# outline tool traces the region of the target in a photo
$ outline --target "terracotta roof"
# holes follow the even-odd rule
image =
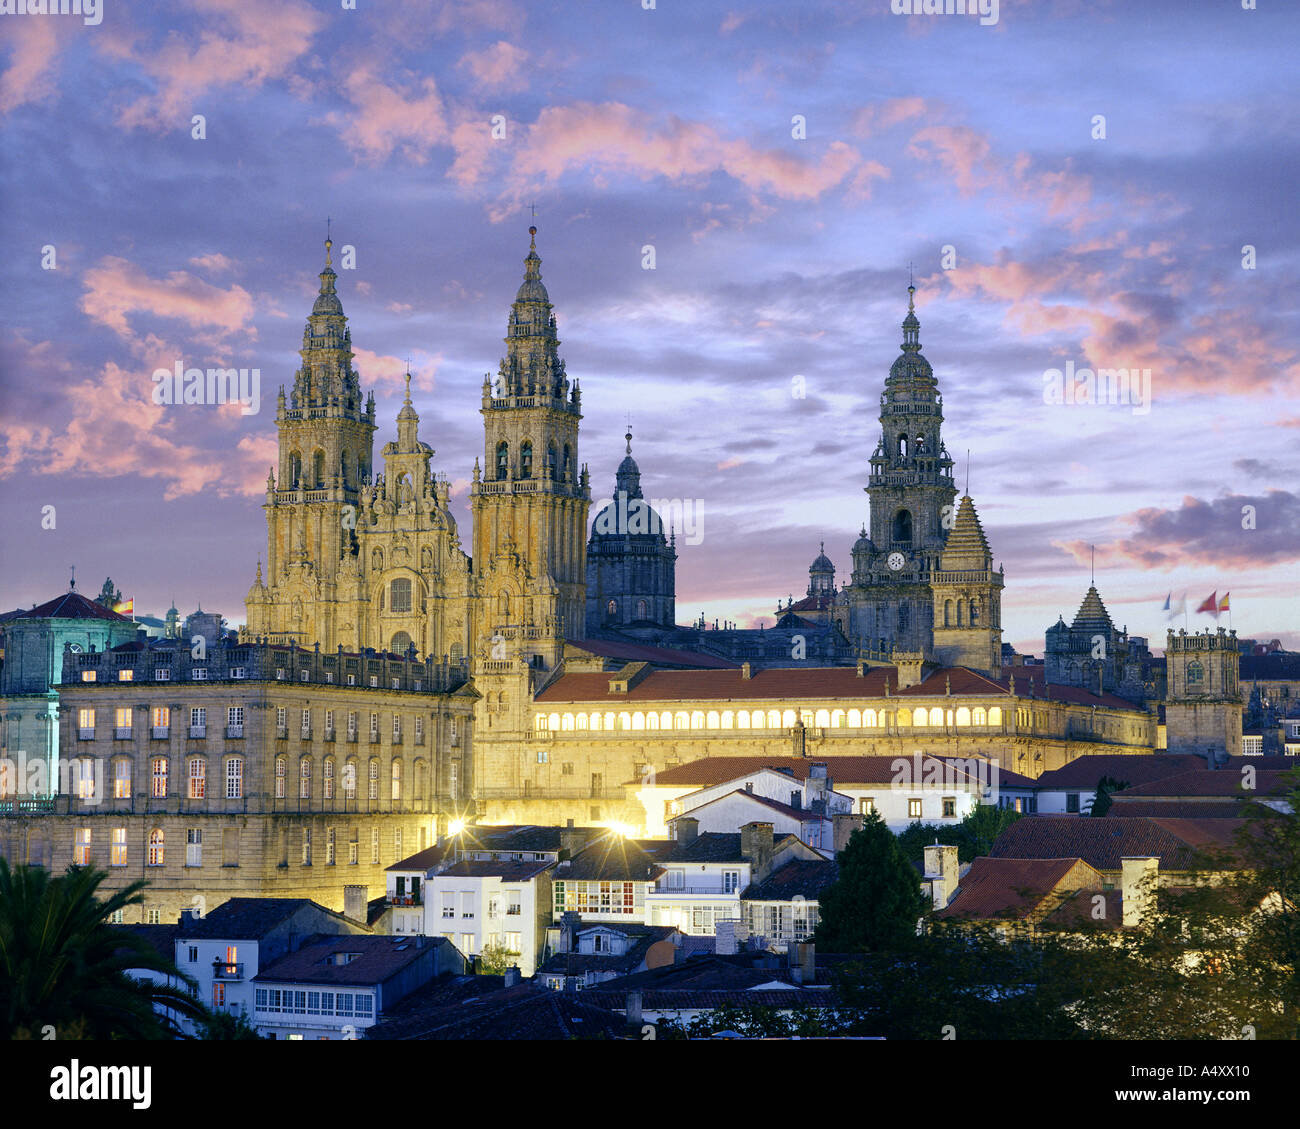
[[[600,656],[631,661],[642,661],[661,666],[711,669],[736,668],[737,664],[717,656],[699,652],[634,643],[600,639],[583,639],[569,642],[566,647]]]
[[[1024,697],[1032,691],[1033,697],[1048,700],[1118,709],[1139,710],[1139,705],[1109,692],[1098,694],[1086,688],[1047,682],[1045,668],[1036,664],[1035,666],[1004,666],[999,684],[1009,688],[1011,677],[1015,679],[1017,696]]]
[[[524,862],[512,861],[476,861],[468,860],[458,862],[436,875],[435,879],[447,877],[471,877],[475,878],[495,877],[504,882],[521,882],[528,881],[550,868],[555,867],[555,862],[543,861]]]
[[[788,612],[821,611],[826,610],[832,606],[834,599],[833,595],[823,593],[806,597],[781,609],[783,615]]]
[[[611,836],[585,848],[557,869],[553,877],[561,881],[654,881],[664,870],[655,863],[654,858],[636,841],[626,840],[619,836]]]
[[[535,1040],[618,1039],[625,1038],[626,1018],[592,1004],[585,993],[558,992],[529,983],[504,988],[454,1003],[405,1009],[400,1017],[377,1024],[366,1031],[367,1039],[476,1040]]]
[[[741,895],[741,899],[747,901],[790,901],[796,897],[801,897],[809,902],[817,902],[822,892],[835,881],[838,875],[838,866],[834,861],[791,860],[768,876],[763,882],[750,884]]]
[[[254,982],[293,982],[350,985],[377,985],[385,982],[408,966],[440,947],[452,947],[450,942],[441,937],[362,935],[358,936],[334,936],[306,944],[269,965],[254,977]],[[337,954],[355,954],[355,958],[342,965],[331,959]]]
[[[13,618],[99,619],[128,624],[132,622],[130,618],[122,615],[74,591],[64,593],[45,603],[18,614]]]
[[[786,989],[647,989],[642,991],[642,1009],[654,1011],[692,1010],[712,1010],[727,1006],[740,1007],[751,1006],[784,1009],[802,1009],[834,1006],[835,1000],[829,987],[796,987]],[[602,986],[581,993],[588,1001],[610,1009],[626,1008],[626,993]]]
[[[447,852],[449,844],[446,843],[430,847],[409,856],[387,867],[385,871],[425,871],[442,861]]]
[[[588,972],[611,972],[617,974],[626,974],[637,968],[645,960],[652,946],[662,941],[669,941],[678,930],[672,926],[623,925],[601,922],[578,927],[578,936],[596,929],[608,929],[626,936],[633,942],[624,953],[554,953],[538,970],[538,974],[548,973],[575,976]]]
[[[1133,785],[1143,784],[1206,765],[1204,758],[1193,754],[1092,754],[1081,756],[1060,768],[1045,772],[1037,778],[1036,784],[1039,789],[1093,789],[1103,776]]]
[[[1042,903],[1081,860],[1076,857],[1048,858],[1002,858],[979,857],[973,861],[968,871],[961,877],[955,896],[948,906],[936,913],[937,918],[978,919],[1023,919],[1040,907]],[[1099,889],[1102,876],[1089,866],[1089,874]]]
[[[1286,793],[1294,787],[1289,773],[1265,769],[1255,772],[1254,790],[1243,789],[1244,777],[1240,771],[1226,770],[1209,770],[1203,767],[1127,788],[1115,794],[1116,797],[1168,797],[1175,798],[1198,797],[1234,797],[1249,799]]]
[[[179,936],[184,939],[211,939],[258,940],[286,921],[304,907],[313,906],[325,913],[329,912],[307,898],[260,898],[238,897],[229,899],[203,916],[188,923],[182,921]]]
[[[1074,930],[1085,929],[1099,929],[1116,930],[1122,928],[1123,920],[1122,891],[1117,888],[1105,890],[1098,886],[1090,886],[1069,893],[1061,904],[1045,915],[1038,923],[1039,928]],[[1104,910],[1100,916],[1095,912],[1097,896],[1103,898]]]
[[[1095,817],[1035,815],[1015,821],[997,838],[990,851],[990,857],[1028,859],[1080,858],[1100,871],[1118,871],[1125,856],[1158,856],[1162,871],[1183,871],[1197,868],[1199,851],[1232,851],[1237,833],[1245,821],[1216,818],[1198,819],[1105,816]]]
[[[1106,811],[1109,816],[1128,818],[1141,817],[1194,819],[1215,818],[1241,819],[1245,815],[1241,800],[1188,802],[1173,800],[1118,800],[1127,793],[1117,793],[1111,798],[1117,801]]]
[[[702,832],[690,843],[682,844],[673,839],[657,841],[661,849],[651,852],[657,862],[718,862],[723,863],[745,861],[741,851],[741,833]],[[790,834],[776,834],[775,839],[775,849],[779,849],[786,841],[798,838]],[[648,841],[641,841],[643,845]]]
[[[831,817],[823,813],[819,813],[785,803],[741,789],[736,789],[682,813],[682,816],[695,818],[692,813],[734,796],[739,796],[769,810],[801,822],[820,819],[826,820]]]

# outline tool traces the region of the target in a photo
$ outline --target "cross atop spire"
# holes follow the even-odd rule
[[[631,454],[631,444],[632,434],[630,426],[630,418],[629,416],[628,429],[625,435],[626,445],[626,454],[630,456]]]
[[[325,242],[326,256],[326,266],[331,265],[331,261],[332,237],[331,233],[332,229],[332,219],[327,214],[327,238]]]
[[[69,590],[71,591],[75,590],[75,565],[70,565],[71,574],[70,579],[70,585]]]

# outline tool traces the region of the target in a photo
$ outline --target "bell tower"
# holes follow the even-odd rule
[[[586,530],[590,496],[588,471],[577,461],[581,393],[576,381],[570,381],[559,353],[556,320],[542,279],[535,241],[536,227],[529,227],[530,249],[524,261],[525,275],[511,308],[505,341],[506,349],[495,380],[484,377],[481,412],[484,422],[484,456],[482,468],[476,460],[471,491],[474,531],[473,560],[479,604],[474,651],[478,659],[522,658],[532,666],[550,669],[560,660],[564,640],[582,637],[585,609]]]

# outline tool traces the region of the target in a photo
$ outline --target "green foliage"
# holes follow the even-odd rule
[[[839,874],[835,883],[823,892],[819,900],[819,922],[813,940],[824,951],[841,953],[864,952],[891,947],[913,935],[926,903],[920,888],[919,877],[879,814],[874,811],[838,855]]]
[[[924,824],[918,821],[911,824],[899,834],[898,839],[906,857],[917,865],[922,865],[924,847],[936,843],[958,846],[959,862],[969,862],[979,857],[988,855],[993,843],[1021,814],[1010,808],[979,804],[958,823],[953,825]]]
[[[1130,786],[1127,781],[1119,781],[1109,776],[1104,776],[1098,781],[1095,799],[1089,813],[1094,817],[1107,815],[1112,805],[1111,793],[1121,790]]]
[[[503,974],[514,964],[521,953],[509,950],[504,945],[494,941],[489,941],[481,950],[475,962],[475,974]]]
[[[244,1013],[212,1012],[200,1024],[200,1038],[205,1041],[238,1041],[261,1040],[262,1038]]]
[[[180,1033],[174,1020],[155,1011],[155,1003],[176,1014],[202,1020],[207,1011],[187,988],[136,980],[125,971],[139,968],[171,977],[193,990],[195,982],[135,933],[108,925],[109,916],[122,907],[141,904],[144,882],[136,882],[101,902],[96,895],[107,874],[88,868],[70,867],[64,875],[52,878],[45,868],[22,866],[12,869],[0,858],[0,1038],[10,1038],[23,1033],[37,1039],[50,1027],[56,1037],[151,1039],[174,1038]]]

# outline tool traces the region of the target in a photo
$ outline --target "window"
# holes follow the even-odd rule
[[[455,911],[454,894],[444,892],[442,896],[442,910],[441,915],[443,919],[455,919]]]
[[[155,668],[154,675],[156,681],[169,681],[171,672],[169,667],[160,667]]]
[[[401,725],[400,716],[394,713],[393,718],[393,739],[395,743],[401,740]]]
[[[1066,813],[1077,814],[1080,810],[1080,793],[1068,793],[1066,796]]]
[[[908,799],[908,816],[912,819],[919,819],[922,815],[922,800],[918,798]]]
[[[204,758],[190,758],[188,765],[188,799],[204,799],[206,795],[206,763]]]
[[[134,680],[134,669],[125,668],[118,671],[118,678],[119,682],[130,682]]]
[[[424,735],[423,716],[416,716],[414,724],[414,730],[415,740],[417,744],[422,744]],[[415,687],[418,691],[419,686]]]
[[[349,739],[355,739],[357,728],[357,715],[355,711],[349,711],[347,718],[347,734]]]
[[[356,796],[356,785],[357,771],[355,761],[349,760],[344,767],[342,786],[343,795],[345,800],[353,800]]]
[[[377,758],[372,758],[369,763],[368,780],[368,798],[373,801],[378,800],[379,772],[380,766]]]
[[[231,732],[230,735],[235,736],[242,735],[244,720],[244,708],[241,706],[232,706],[228,708],[228,719],[227,724]]]
[[[378,827],[373,827],[371,837],[371,848],[372,864],[378,864],[380,861],[380,835]]]
[[[83,670],[81,673],[81,680],[84,682],[95,682],[97,678],[97,672],[93,670]]]
[[[124,759],[120,759],[114,763],[114,799],[121,799],[131,798],[131,761]]]
[[[503,441],[498,443],[496,451],[496,477],[498,481],[507,479],[508,473],[508,444]]]
[[[310,757],[303,757],[300,761],[300,772],[299,799],[310,799],[312,780],[312,761]]]
[[[311,731],[311,710],[308,708],[304,708],[301,714],[301,731],[303,735],[309,735]]]
[[[168,730],[170,723],[170,707],[162,706],[164,707],[155,707],[152,712],[152,725],[155,730]]]
[[[191,670],[192,679],[198,681],[207,680],[207,672],[206,668],[196,667]]]
[[[302,832],[301,855],[302,865],[311,865],[311,831],[310,827],[303,827]]]
[[[95,802],[96,796],[96,791],[94,775],[94,761],[89,758],[79,758],[74,761],[75,777],[74,792],[78,799]]]
[[[399,578],[392,581],[390,587],[390,610],[394,613],[410,613],[412,609],[412,586],[409,578]]]
[[[356,837],[356,832],[354,829],[353,836],[348,844],[349,852],[348,861],[349,865],[357,865],[359,860],[359,843]]]
[[[95,710],[83,708],[78,711],[78,720],[79,736],[93,738],[95,725]]]
[[[323,798],[330,801],[334,798],[335,768],[335,764],[333,758],[327,758],[323,763]]]
[[[739,870],[724,870],[722,875],[723,879],[723,889],[724,893],[731,893],[735,892],[739,884],[740,874]]]
[[[161,912],[159,907],[145,909],[145,924],[160,924],[160,920]]]
[[[213,986],[213,1008],[219,1008],[224,1007],[226,1002],[226,986],[224,982],[218,981],[214,981]]]
[[[243,762],[241,757],[231,757],[226,760],[226,799],[242,799],[242,780]]]
[[[276,712],[276,721],[277,729],[282,730],[287,728],[287,707],[277,707]]]
[[[148,866],[160,866],[164,865],[164,832],[160,829],[155,829],[150,832],[148,842]]]
[[[956,802],[955,797],[946,797],[942,799],[942,815],[946,818],[953,818],[956,814]]]
[[[187,955],[188,964],[196,964],[198,961],[198,946],[188,946]]]
[[[533,449],[531,441],[526,441],[521,445],[520,462],[520,477],[523,479],[531,478],[532,470],[532,463]]]
[[[168,779],[168,762],[166,757],[154,757],[151,762],[151,798],[163,798],[167,797]]]
[[[395,852],[394,857],[395,862],[403,857],[403,833],[401,827],[394,829],[394,848]]]
[[[91,828],[77,828],[74,832],[74,844],[73,861],[75,865],[90,865],[91,833]]]
[[[203,707],[193,707],[190,712],[190,724],[192,728],[201,729],[206,728],[206,709]]]
[[[133,711],[130,707],[118,708],[115,712],[115,738],[124,739],[131,737]]]
[[[285,798],[286,792],[287,758],[283,757],[277,757],[275,763],[275,798],[280,799]]]
[[[325,711],[325,728],[327,735],[332,735],[334,731],[335,725],[334,711],[331,709]]]
[[[375,712],[371,712],[370,717],[370,735],[372,741],[377,741],[379,734],[379,715]]]
[[[330,827],[327,832],[326,853],[326,865],[335,865],[336,861],[336,830]]]
[[[1188,686],[1198,685],[1204,680],[1204,670],[1201,663],[1194,661],[1188,665],[1186,678]]]
[[[394,760],[391,767],[391,797],[394,802],[401,800],[402,782],[402,764],[399,760]]]
[[[110,865],[120,867],[127,866],[127,831],[125,827],[111,828],[110,849]]]
[[[536,754],[537,764],[544,764],[548,763],[548,751],[543,749],[544,750],[538,750]]]
[[[200,867],[202,863],[202,828],[187,828],[186,835],[186,857],[185,866],[190,867]]]

